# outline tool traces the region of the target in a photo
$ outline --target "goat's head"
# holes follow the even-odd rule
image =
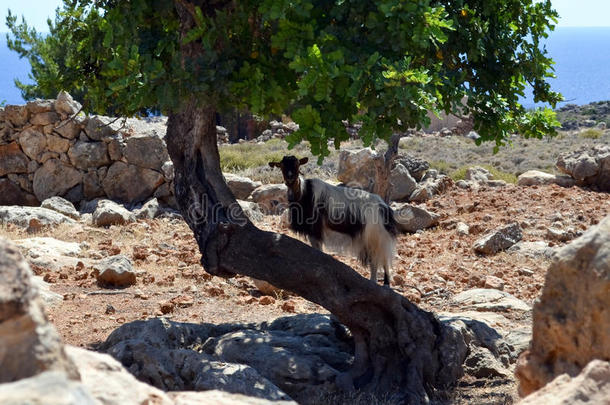
[[[308,158],[297,159],[295,156],[284,156],[280,162],[269,162],[269,167],[277,167],[281,169],[283,175],[284,181],[287,186],[291,186],[295,184],[298,179],[300,166],[308,162]]]

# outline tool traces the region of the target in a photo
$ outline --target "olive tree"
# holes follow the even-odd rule
[[[550,108],[527,112],[518,100],[531,85],[536,100],[554,105],[561,97],[550,89],[547,79],[552,76],[552,63],[541,44],[558,18],[549,1],[517,0],[493,1],[475,0],[66,0],[63,9],[57,11],[53,35],[57,35],[70,58],[57,80],[66,90],[75,86],[82,89],[87,110],[132,115],[154,105],[168,115],[166,142],[175,168],[175,197],[198,243],[204,269],[215,276],[230,277],[239,274],[265,280],[280,288],[290,290],[326,308],[350,329],[356,346],[353,367],[337,379],[338,385],[374,390],[399,390],[413,403],[425,401],[435,390],[453,384],[461,373],[455,335],[432,314],[418,308],[404,297],[363,278],[347,265],[290,237],[257,229],[240,210],[221,173],[215,126],[215,114],[233,108],[246,108],[258,115],[288,113],[301,128],[286,138],[290,147],[305,140],[320,161],[348,137],[341,120],[362,122],[361,136],[365,144],[390,138],[393,133],[427,124],[428,111],[470,115],[481,138],[503,146],[514,132],[530,138],[554,134],[556,121]]]

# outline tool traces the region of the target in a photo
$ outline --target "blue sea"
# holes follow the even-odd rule
[[[562,93],[566,101],[562,103],[585,104],[595,101],[610,100],[610,27],[588,28],[564,28],[557,28],[546,42],[549,53],[556,63],[555,68],[556,79],[550,79],[553,89]],[[0,43],[0,102],[4,101],[8,104],[19,104],[24,102],[20,93],[14,84],[14,78],[29,82],[29,64],[27,60],[19,59],[16,53],[11,51],[7,48],[5,34],[1,34]],[[535,106],[530,96],[524,100],[523,104],[527,107]]]

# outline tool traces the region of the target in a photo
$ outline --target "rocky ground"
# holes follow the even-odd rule
[[[52,293],[47,295],[49,317],[66,343],[94,349],[122,324],[159,317],[181,322],[218,324],[225,323],[270,321],[282,316],[293,314],[324,313],[324,309],[286,291],[276,291],[265,294],[258,290],[252,280],[242,277],[226,280],[208,275],[199,264],[200,256],[190,231],[182,220],[170,217],[140,220],[126,225],[114,225],[108,228],[92,226],[90,217],[85,216],[78,222],[29,231],[15,225],[0,227],[0,236],[17,241],[36,274],[42,277]],[[553,251],[610,214],[610,194],[593,192],[578,187],[564,188],[555,185],[526,187],[509,185],[501,188],[482,187],[475,190],[463,190],[455,187],[420,206],[440,215],[440,226],[412,234],[400,235],[394,269],[393,288],[426,309],[436,312],[490,311],[502,318],[492,320],[503,328],[528,331],[531,321],[530,307],[540,292]],[[467,377],[452,403],[471,403],[474,394],[478,403],[510,403],[516,394],[513,377],[510,373],[491,380]],[[99,271],[93,263],[115,255],[125,255],[133,264],[136,283],[126,288],[108,288],[96,280]],[[523,240],[507,251],[491,255],[478,254],[473,248],[475,241],[487,232],[514,222],[522,226]],[[517,299],[516,303],[483,308],[460,294],[478,288],[504,291]],[[266,215],[256,224],[261,228],[278,232],[287,232],[279,216]],[[350,257],[334,253],[337,259],[344,261],[366,278],[369,272]],[[55,240],[74,243],[54,247]]]

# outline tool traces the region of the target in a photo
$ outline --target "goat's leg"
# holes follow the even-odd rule
[[[384,265],[384,286],[390,286],[390,268],[388,265]]]
[[[312,236],[308,236],[308,239],[310,244],[313,248],[321,251],[322,249],[322,242],[318,239]]]
[[[373,282],[377,283],[377,268],[375,265],[371,264],[370,266],[371,274],[370,278]]]

